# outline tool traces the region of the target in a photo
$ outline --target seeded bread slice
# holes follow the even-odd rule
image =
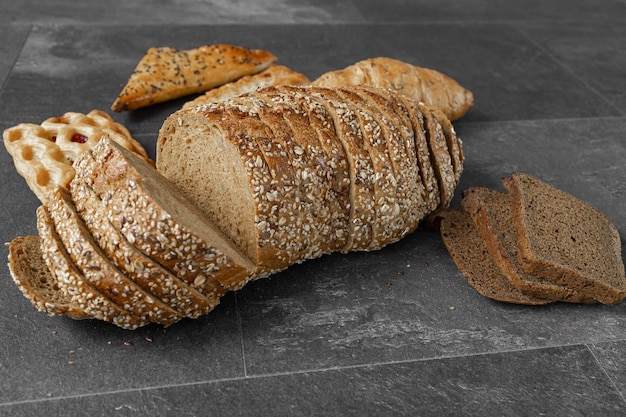
[[[185,317],[196,318],[213,310],[219,303],[219,296],[209,298],[204,296],[152,259],[146,256],[127,240],[107,219],[105,211],[101,201],[93,189],[81,181],[76,180],[72,185],[71,195],[79,215],[100,247],[111,263],[123,272],[146,292],[152,295]],[[219,282],[215,282],[217,288],[221,289],[221,296],[225,291]]]
[[[518,261],[517,239],[511,213],[511,202],[508,194],[481,187],[472,187],[465,191],[461,202],[462,206],[471,217],[478,233],[485,242],[488,250],[495,262],[512,284],[524,293],[536,297],[560,301],[583,303],[593,302],[593,298],[590,294],[577,292],[570,287],[556,284],[539,276],[526,273]]]
[[[329,239],[329,249],[340,250],[344,248],[348,241],[350,225],[351,186],[349,165],[345,150],[340,141],[336,140],[336,133],[332,119],[326,107],[319,102],[310,98],[306,88],[282,85],[272,88],[266,88],[261,92],[272,98],[282,111],[283,116],[290,124],[296,135],[310,138],[311,143],[316,138],[328,158],[328,162],[317,162],[328,168],[326,175],[331,184],[326,197],[330,213],[328,220],[331,228]],[[276,102],[273,98],[279,95],[280,99]]]
[[[521,173],[517,173],[503,181],[511,196],[512,214],[517,235],[520,262],[526,271],[536,276],[541,276],[559,285],[567,286],[580,293],[593,294],[595,299],[602,303],[612,305],[622,300],[626,294],[626,282],[624,266],[621,254],[621,242],[619,232],[610,220],[602,213],[587,203],[535,177]]]
[[[53,222],[58,235],[73,262],[85,278],[103,294],[120,307],[143,320],[168,326],[180,320],[182,316],[141,288],[121,271],[112,264],[106,255],[94,240],[93,236],[78,214],[68,191],[58,186],[50,197],[47,206],[48,212]]]
[[[44,205],[37,208],[37,224],[39,235],[41,239],[41,252],[49,269],[56,277],[61,291],[69,296],[71,304],[75,304],[79,310],[83,311],[91,318],[113,323],[118,326],[125,329],[134,329],[147,325],[150,321],[130,313],[112,301],[84,277],[73,262],[56,231],[53,221]]]
[[[25,236],[14,238],[8,245],[9,252],[8,257],[9,270],[14,281],[23,294],[33,305],[38,311],[43,312],[51,316],[67,315],[75,319],[84,319],[89,317],[71,298],[69,294],[62,290],[62,285],[48,267],[43,257],[41,249],[41,240],[39,236]]]
[[[178,189],[152,167],[114,143],[106,140],[99,143],[90,154],[85,154],[75,163],[76,177],[86,182],[100,197],[109,221],[123,234],[128,241],[148,256],[172,272],[202,294],[210,298],[218,297],[222,290],[218,289],[214,280],[229,289],[237,289],[244,285],[254,272],[255,266],[222,232],[201,213],[197,207],[182,195]]]
[[[373,236],[372,226],[376,220],[374,184],[375,170],[369,153],[364,145],[364,138],[361,124],[354,111],[334,90],[330,89],[311,87],[309,93],[311,98],[319,101],[321,105],[325,106],[332,118],[335,126],[336,136],[344,147],[350,167],[351,189],[350,222],[351,226],[347,244],[341,251],[345,252],[360,250],[366,250]]]
[[[550,300],[529,296],[523,293],[510,282],[497,265],[487,249],[485,242],[479,235],[476,230],[469,214],[459,209],[449,208],[439,211],[436,215],[443,241],[456,265],[474,289],[483,296],[498,301],[518,304],[539,305],[550,303]]]

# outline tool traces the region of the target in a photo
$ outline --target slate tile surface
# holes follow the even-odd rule
[[[167,330],[153,325],[130,333],[102,323],[48,317],[35,311],[11,280],[6,263],[0,263],[0,416],[52,415],[464,415],[624,415],[626,387],[624,355],[626,335],[625,306],[555,304],[536,308],[495,303],[477,294],[458,271],[435,230],[424,228],[378,252],[328,256],[296,266],[224,297],[220,306],[205,318],[184,321]],[[188,48],[207,43],[230,43],[272,50],[283,63],[314,77],[371,56],[386,55],[446,72],[475,93],[476,106],[454,125],[464,144],[465,170],[452,205],[458,205],[460,191],[472,185],[503,189],[500,179],[518,170],[534,174],[596,206],[614,221],[623,237],[626,233],[626,188],[625,47],[626,1],[608,0],[599,7],[592,0],[502,2],[491,0],[409,2],[401,0],[231,2],[146,1],[125,3],[66,0],[9,2],[0,0],[0,84],[0,129],[22,122],[37,122],[70,111],[107,110],[147,47],[161,45]],[[19,235],[36,233],[34,212],[39,203],[15,171],[10,157],[4,149],[0,153],[0,233],[5,242]],[[184,99],[131,113],[114,114],[154,156],[154,141],[163,119],[180,106]],[[0,258],[6,259],[7,248],[0,245]]]

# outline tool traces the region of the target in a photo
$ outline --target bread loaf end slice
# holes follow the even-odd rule
[[[598,302],[611,305],[620,302],[626,294],[626,280],[623,260],[621,254],[621,242],[618,230],[606,216],[594,207],[570,194],[528,174],[516,173],[503,181],[511,196],[513,218],[519,243],[519,255],[520,261],[526,271],[536,276],[541,276],[559,285],[566,285],[580,292],[591,293]]]
[[[83,319],[91,317],[81,309],[62,288],[56,276],[51,272],[46,263],[41,250],[41,240],[39,236],[21,236],[13,239],[8,245],[9,252],[8,257],[9,270],[14,281],[23,294],[33,305],[39,311],[52,316],[66,315],[75,319]]]

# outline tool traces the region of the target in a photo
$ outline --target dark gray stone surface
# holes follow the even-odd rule
[[[48,317],[35,311],[11,280],[5,261],[0,266],[0,415],[341,415],[504,415],[624,415],[626,390],[626,304],[610,306],[555,304],[536,308],[496,303],[477,294],[458,271],[436,232],[424,227],[397,243],[372,253],[335,254],[301,264],[224,297],[220,306],[205,318],[183,321],[168,329],[152,326],[130,332],[102,323]],[[57,0],[12,2],[2,1],[0,41],[0,130],[21,122],[37,122],[70,111],[107,110],[139,60],[149,46],[189,48],[209,43],[231,43],[271,50],[285,64],[312,77],[368,57],[386,55],[445,72],[473,91],[477,105],[454,125],[464,144],[466,163],[459,191],[474,185],[502,189],[501,178],[517,171],[532,173],[591,203],[614,221],[622,236],[626,236],[626,96],[625,1],[611,0],[598,7],[590,0],[543,2],[528,0],[504,4],[493,0],[446,1],[248,2],[207,1],[75,2]],[[39,203],[16,172],[5,149],[0,150],[0,234],[5,243],[16,236],[36,233],[35,211]],[[114,114],[154,156],[154,140],[164,118],[183,104],[181,100],[130,113]],[[6,259],[7,248],[0,245],[0,258]]]

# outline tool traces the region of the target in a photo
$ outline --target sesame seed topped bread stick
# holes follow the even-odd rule
[[[180,50],[169,47],[157,47],[149,48],[134,70],[128,81],[110,108],[117,112],[133,110],[195,93],[199,93],[236,80],[241,77],[263,71],[278,59],[270,52],[230,45],[219,44],[200,47],[188,50]]]
[[[384,57],[375,57],[360,61],[343,69],[327,72],[312,82],[312,85],[324,87],[367,86],[392,89],[415,101],[422,101],[439,109],[451,120],[455,120],[463,116],[474,104],[473,94],[450,77],[438,71],[409,64],[395,59]]]

